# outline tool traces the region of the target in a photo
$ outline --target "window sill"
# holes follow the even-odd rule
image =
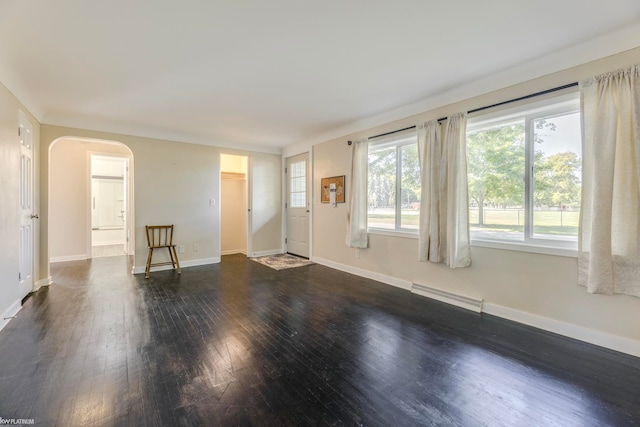
[[[571,248],[536,245],[521,243],[498,241],[472,239],[471,244],[472,246],[507,250],[533,253],[566,257],[577,258],[577,249]]]
[[[500,241],[472,239],[471,246],[514,251],[549,255],[566,257],[577,258],[577,249],[573,248],[560,247],[528,244],[523,243]],[[386,229],[368,228],[368,234],[414,239],[419,239],[418,232],[391,230]]]
[[[395,237],[415,239],[419,238],[417,230],[415,232],[409,231],[403,231],[386,229],[370,228],[368,230],[368,234],[378,235],[382,235]]]

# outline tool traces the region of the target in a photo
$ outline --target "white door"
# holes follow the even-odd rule
[[[123,219],[124,223],[125,233],[125,247],[124,249],[125,253],[129,255],[132,254],[131,239],[131,220],[130,209],[132,205],[131,201],[130,180],[130,158],[125,159],[123,177],[124,175],[124,212],[122,212]]]
[[[287,222],[287,252],[304,257],[309,257],[309,218],[310,204],[308,187],[309,181],[309,169],[308,154],[304,153],[287,159],[285,173],[287,185],[287,199],[285,203]]]
[[[34,219],[39,218],[33,211],[33,153],[32,124],[21,111],[19,117],[20,157],[19,180],[19,289],[19,295],[21,299],[31,292],[33,288],[34,230]]]
[[[253,188],[253,170],[254,162],[252,157],[247,157],[247,176],[246,174],[247,182],[247,213],[246,218],[247,222],[246,237],[247,237],[246,244],[246,253],[249,257],[253,255],[253,214],[252,210],[254,189]]]

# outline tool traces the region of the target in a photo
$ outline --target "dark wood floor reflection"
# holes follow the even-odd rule
[[[55,264],[52,272],[55,283],[28,299],[16,318],[0,334],[0,418],[34,419],[37,424],[68,426],[81,425],[335,425],[406,426],[410,425],[603,426],[640,424],[640,359],[599,348],[489,316],[475,314],[378,283],[317,265],[277,272],[240,256],[225,256],[219,265],[185,268],[180,276],[173,271],[153,272],[150,279],[128,275],[125,256]]]

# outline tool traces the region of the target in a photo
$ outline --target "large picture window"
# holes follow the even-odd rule
[[[467,152],[471,240],[514,242],[527,244],[573,248],[577,247],[581,184],[581,136],[578,93],[537,102],[521,107],[484,115],[469,119],[467,130]]]
[[[420,183],[420,174],[416,131],[400,134],[369,142],[368,167],[368,227],[372,229],[407,231],[417,233],[419,221]]]

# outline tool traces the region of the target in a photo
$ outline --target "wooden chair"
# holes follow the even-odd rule
[[[181,272],[176,250],[176,246],[173,242],[173,225],[160,225],[158,226],[145,226],[148,247],[149,251],[146,265],[145,278],[149,279],[150,269],[153,266],[172,265],[175,270],[176,268],[179,275]],[[171,261],[152,264],[152,258],[154,249],[167,248]]]

